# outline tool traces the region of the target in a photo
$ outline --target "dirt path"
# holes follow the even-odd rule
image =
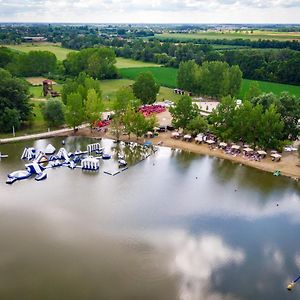
[[[63,129],[57,130],[40,133],[28,135],[20,136],[21,137],[8,138],[0,139],[0,144],[15,142],[27,140],[37,139],[41,138],[45,138],[54,136],[65,135],[70,135],[73,131],[73,129],[69,128],[65,128]],[[80,130],[89,125],[86,124],[84,124],[78,127],[79,129]]]

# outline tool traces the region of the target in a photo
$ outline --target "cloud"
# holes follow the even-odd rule
[[[287,22],[291,22],[294,16],[296,20],[300,9],[300,1],[298,0],[234,0],[214,0],[210,1],[200,0],[169,0],[165,1],[161,0],[146,1],[134,0],[80,0],[76,1],[70,0],[14,0],[6,1],[0,0],[0,21],[28,21],[34,22],[43,20],[47,22],[52,20],[62,22],[133,22],[137,21],[148,22],[204,22],[215,22],[216,18],[220,22],[228,21],[232,23],[238,21],[233,12],[238,12],[236,16],[247,22],[251,21],[255,22],[259,16],[255,15],[255,10],[260,10],[269,16],[260,21],[267,21],[270,16],[275,22],[279,22],[284,16]],[[290,15],[288,19],[286,15],[288,11]]]

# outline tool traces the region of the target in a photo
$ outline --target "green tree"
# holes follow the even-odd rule
[[[278,97],[271,93],[266,94],[262,94],[257,97],[252,98],[251,102],[255,104],[262,104],[264,111],[265,111],[273,105],[277,106],[277,110],[281,116],[281,118],[284,123],[284,128],[283,133],[284,139],[296,139],[299,134],[298,121],[300,118],[300,101],[295,96],[291,96],[287,93],[283,93]]]
[[[188,91],[195,91],[196,81],[197,77],[196,76],[197,70],[198,72],[199,66],[192,60],[189,61],[180,63],[178,71],[177,80],[178,87]]]
[[[84,49],[78,52],[72,52],[68,54],[66,60],[63,62],[67,75],[78,76],[80,72],[85,72],[94,78],[101,79],[105,79],[116,78],[118,74],[115,65],[116,61],[116,57],[114,51],[110,48],[101,47],[97,48],[90,48]]]
[[[112,105],[112,108],[114,112],[114,116],[112,122],[111,121],[111,126],[113,133],[116,137],[117,141],[118,139],[119,141],[120,135],[124,126],[124,116],[126,115],[126,111],[128,107],[134,109],[133,105],[135,101],[135,97],[134,95],[131,87],[121,87],[116,93],[116,98]],[[130,119],[131,118],[127,115],[126,117]],[[127,126],[127,130],[129,126]]]
[[[20,115],[19,111],[13,108],[13,109],[6,107],[3,112],[1,116],[0,122],[0,126],[1,132],[12,132],[14,126],[14,130],[18,130],[19,129],[21,124],[20,121]]]
[[[99,98],[103,97],[102,96],[102,93],[99,82],[86,74],[87,73],[81,72],[78,76],[73,79],[67,79],[64,85],[63,86],[61,93],[62,95],[62,99],[65,104],[67,103],[67,96],[72,93],[77,92],[81,95],[83,101],[86,101],[87,97],[88,90],[93,89],[95,90]]]
[[[133,102],[135,99],[135,95],[134,97],[133,91],[131,87],[121,87],[116,93],[116,99],[113,103],[112,107],[116,115],[117,114],[120,112],[124,112],[129,104]]]
[[[198,115],[198,116],[191,120],[189,122],[187,125],[187,130],[194,136],[199,135],[197,134],[201,133],[205,132],[208,128],[208,124],[205,118],[204,118],[200,115]]]
[[[58,127],[64,124],[65,123],[64,110],[64,106],[61,100],[51,99],[45,103],[41,108],[42,108],[42,112],[44,119],[47,123],[49,127]]]
[[[20,56],[19,62],[20,73],[24,76],[36,76],[55,72],[57,65],[57,61],[56,56],[52,53],[48,51],[31,51],[27,54],[23,54],[25,55]]]
[[[222,98],[221,102],[218,106],[212,113],[209,118],[209,123],[212,124],[212,131],[219,137],[224,141],[231,140],[234,138],[234,134],[233,130],[234,124],[234,120],[236,112],[236,103],[234,99],[230,96],[229,96]]]
[[[251,101],[251,99],[257,97],[262,94],[262,92],[257,81],[253,81],[255,82],[251,82],[251,83],[248,90],[245,95],[244,98],[246,100]]]
[[[130,105],[129,105],[126,110],[124,114],[123,119],[124,129],[128,135],[129,140],[131,135],[134,131],[134,125],[135,115],[136,113],[134,108]]]
[[[177,128],[181,128],[185,129],[189,123],[189,122],[195,118],[199,115],[199,110],[197,106],[198,105],[193,104],[191,98],[187,96],[182,96],[179,100],[175,106],[172,107],[171,106],[169,110],[172,116],[172,124]]]
[[[292,96],[287,93],[283,93],[279,96],[279,100],[277,105],[277,109],[281,116],[284,123],[284,127],[283,134],[285,139],[292,139],[292,140],[296,139],[299,135],[300,129],[299,131],[298,121],[300,118],[300,99],[298,99],[294,96]]]
[[[7,127],[4,123],[4,118],[7,123],[7,117],[11,116],[13,120],[12,122],[16,125],[16,128],[19,127],[17,120],[18,119],[21,125],[29,121],[32,115],[32,107],[29,102],[29,91],[28,84],[24,80],[18,79],[14,77],[7,71],[3,69],[0,69],[0,127],[0,131],[7,131]],[[5,110],[6,108],[11,110]],[[16,116],[18,111],[18,117]]]
[[[258,142],[259,146],[270,149],[275,148],[273,149],[278,149],[281,145],[282,144],[284,124],[281,120],[281,115],[277,112],[276,107],[273,103],[265,112],[262,118],[261,131],[260,137]]]
[[[89,89],[87,95],[87,99],[85,102],[85,109],[87,121],[89,122],[91,130],[94,124],[100,117],[104,109],[104,104],[102,100],[94,89]]]
[[[159,91],[160,87],[155,81],[152,74],[150,72],[146,72],[144,73],[140,73],[136,81],[133,85],[133,92],[136,98],[140,99],[141,100],[143,104],[151,104],[155,102],[156,100],[156,96]]]
[[[228,75],[229,77],[229,81],[228,94],[232,96],[238,96],[241,88],[242,80],[242,73],[240,69],[237,65],[229,67],[229,71]]]
[[[110,126],[112,130],[113,135],[115,136],[118,141],[119,141],[121,133],[122,133],[123,125],[123,116],[120,114],[116,114],[118,115],[114,115],[112,120]]]
[[[83,103],[81,95],[78,93],[71,93],[67,98],[67,103],[65,116],[66,122],[69,126],[73,128],[75,134],[76,127],[80,125],[81,125],[85,118]]]
[[[134,112],[132,122],[133,133],[134,133],[138,141],[138,138],[143,136],[149,129],[149,124],[143,114],[139,112]]]

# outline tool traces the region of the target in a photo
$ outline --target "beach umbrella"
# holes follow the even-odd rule
[[[239,150],[240,148],[240,146],[238,145],[232,145],[231,148],[235,150]]]
[[[210,145],[215,143],[215,141],[213,140],[207,140],[206,143],[210,144]]]
[[[267,153],[266,152],[262,150],[258,150],[257,153],[260,155],[267,155]]]
[[[250,153],[254,151],[252,148],[246,148],[242,151],[244,151],[248,153]]]

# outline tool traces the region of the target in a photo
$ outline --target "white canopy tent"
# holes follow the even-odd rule
[[[231,149],[238,150],[240,149],[240,146],[238,145],[233,145],[232,144]]]
[[[251,153],[255,151],[251,148],[244,148],[243,151],[247,153]]]
[[[213,140],[207,140],[206,143],[210,145],[217,143]]]

